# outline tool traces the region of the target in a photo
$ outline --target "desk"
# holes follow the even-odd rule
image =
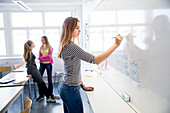
[[[14,82],[16,81],[17,83],[13,83],[12,81],[12,83],[4,84],[0,84],[0,87],[4,87],[17,86],[21,86],[25,85],[27,81],[28,81],[30,77],[26,77],[27,75],[27,73],[25,72],[12,72],[8,74],[1,78],[2,82],[3,80],[14,79],[16,80]]]
[[[28,86],[29,90],[29,96],[31,99],[31,90],[30,77],[26,77],[27,75],[27,74],[26,70],[22,67],[20,68],[19,68],[16,70],[8,74],[1,78],[2,81],[8,79],[6,80],[11,79],[15,79],[16,82],[19,82],[17,83],[12,83],[4,84],[0,84],[0,88],[3,87],[9,87],[20,86],[24,86],[28,81],[29,88]]]
[[[5,113],[6,111],[15,100],[20,96],[21,98],[21,111],[25,110],[24,109],[24,104],[23,95],[23,91],[24,87],[22,86],[18,86],[14,87],[1,87],[0,90],[0,102],[1,100],[0,105],[0,113]]]
[[[81,70],[82,76],[82,80],[86,86],[92,86],[94,87],[94,91],[93,92],[89,92],[87,91],[86,93],[89,100],[89,101],[94,113],[136,113],[121,97],[117,94],[105,80],[103,80],[101,76],[96,72],[95,71],[89,64],[82,64],[82,68]],[[92,72],[88,71],[84,71],[87,70],[91,69],[94,71]]]

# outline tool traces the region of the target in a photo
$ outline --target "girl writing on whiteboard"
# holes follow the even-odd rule
[[[45,82],[43,80],[35,62],[36,56],[32,53],[32,49],[36,46],[35,45],[31,40],[28,40],[24,45],[24,52],[23,56],[26,63],[27,68],[27,72],[28,76],[32,76],[33,79],[36,83],[37,81],[38,89],[39,87],[39,92],[40,92],[44,95],[45,95],[47,99],[46,98],[46,102],[56,103],[54,102],[57,102],[53,99],[49,97],[52,96],[51,91],[50,93],[46,86]],[[37,97],[36,101],[39,100]]]
[[[82,100],[80,94],[80,86],[83,90],[88,91],[93,91],[94,89],[93,87],[89,87],[85,86],[81,80],[80,68],[81,64],[80,61],[82,60],[90,63],[99,64],[111,55],[114,50],[118,47],[123,39],[121,35],[117,35],[115,44],[114,44],[107,50],[101,54],[97,56],[95,56],[82,50],[79,46],[74,43],[75,38],[79,38],[80,30],[80,23],[78,19],[73,17],[69,17],[67,18],[66,18],[63,24],[62,29],[60,40],[59,50],[58,57],[63,59],[64,63],[64,75],[61,80],[58,87],[59,92],[60,96],[63,101],[63,105],[64,111],[66,113],[83,113],[83,107]]]

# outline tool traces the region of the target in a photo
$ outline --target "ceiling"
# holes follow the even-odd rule
[[[70,6],[76,6],[74,5],[78,6],[82,5],[83,2],[90,1],[88,0],[22,0],[25,4],[31,8],[31,9],[36,10],[48,9],[48,10],[52,9],[56,9],[60,7],[67,6],[69,5]],[[16,10],[23,10],[11,1],[13,0],[0,0],[0,11],[9,10],[15,11]],[[64,7],[66,8],[68,7]]]
[[[79,3],[83,1],[84,0],[21,0],[25,3],[73,3],[78,2]],[[0,0],[0,3],[12,3],[12,0]]]
[[[119,10],[123,9],[121,10],[136,9],[152,9],[156,8],[154,9],[159,8],[168,8],[169,10],[170,6],[170,0],[102,0],[102,1],[99,6],[95,9],[98,10]]]

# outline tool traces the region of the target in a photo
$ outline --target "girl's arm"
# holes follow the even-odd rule
[[[52,46],[49,50],[49,57],[52,58],[53,50]]]
[[[67,45],[66,44],[67,50],[67,52],[72,55],[79,59],[80,59],[87,62],[92,63],[99,64],[111,55],[114,50],[118,47],[123,39],[121,35],[120,37],[120,34],[116,36],[116,40],[115,44],[103,53],[95,57],[95,56],[87,52],[86,52],[78,46],[76,44],[72,43],[71,43]]]
[[[49,50],[49,54],[45,56],[42,56],[41,51],[39,51],[39,59],[43,61],[49,60],[49,58],[52,58],[53,48],[50,48]]]
[[[121,35],[119,33],[116,37],[116,43],[107,50],[101,54],[95,57],[95,64],[99,64],[106,59],[114,52],[117,47],[119,47],[120,44],[123,39]]]
[[[27,74],[30,75],[31,73],[31,64],[32,66],[30,55],[28,52],[27,65]],[[31,56],[32,58],[32,54],[31,52]]]
[[[41,62],[42,57],[41,50],[41,46],[39,52],[39,57],[38,58],[40,61]]]

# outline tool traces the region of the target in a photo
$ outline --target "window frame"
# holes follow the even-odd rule
[[[5,55],[1,55],[0,53],[0,57],[5,57],[7,54],[6,47],[6,43],[5,32],[5,28],[4,17],[4,13],[2,12],[0,12],[2,14],[3,22],[3,26],[0,26],[0,31],[1,29],[4,33],[4,39],[5,43],[4,41],[5,45],[5,52],[6,50]]]
[[[11,27],[10,25],[11,29],[11,32],[13,32],[13,30],[26,30],[27,32],[27,40],[31,39],[30,38],[30,36],[29,31],[32,30],[37,30],[42,29],[43,34],[46,34],[46,30],[53,29],[58,29],[59,31],[59,35],[62,28],[60,25],[54,26],[46,26],[45,23],[45,13],[50,12],[69,12],[72,14],[69,16],[74,16],[76,14],[75,10],[70,10],[68,11],[35,11],[36,12],[38,12],[42,13],[42,26],[38,26],[24,27],[13,27],[11,23]],[[19,56],[23,56],[20,54],[15,54],[14,51],[14,49],[12,55],[13,56],[18,57]],[[15,11],[11,12],[11,17],[12,15],[12,13],[19,13],[23,13],[23,11]],[[56,54],[58,53],[53,53],[54,56],[58,55]],[[14,40],[13,34],[11,37],[12,37],[12,40]],[[35,55],[38,55],[38,53],[35,53]],[[12,24],[12,19],[11,22]],[[34,10],[33,12],[34,13]]]

